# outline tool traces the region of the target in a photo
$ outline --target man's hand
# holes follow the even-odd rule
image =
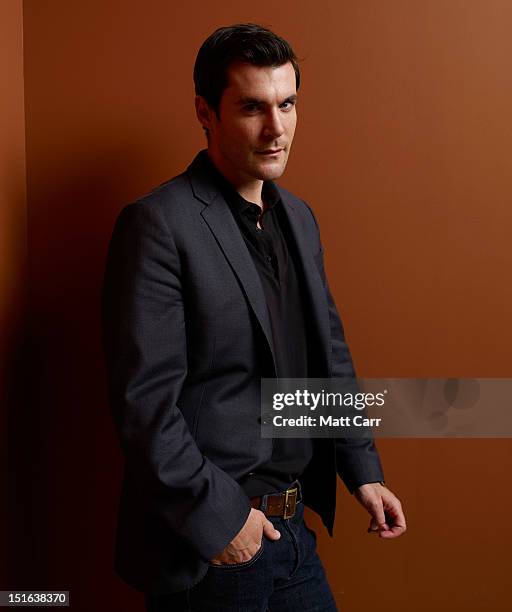
[[[386,487],[379,483],[370,483],[361,486],[355,490],[354,494],[356,498],[366,510],[370,513],[371,517],[370,525],[368,532],[379,532],[379,537],[390,539],[398,537],[406,531],[406,523],[401,504],[397,497]]]
[[[250,512],[245,524],[240,531],[235,537],[218,556],[212,559],[210,563],[215,565],[234,564],[242,563],[250,560],[258,551],[262,544],[262,537],[264,536],[272,540],[276,540],[282,537],[280,533],[266,517],[262,511],[253,508]]]

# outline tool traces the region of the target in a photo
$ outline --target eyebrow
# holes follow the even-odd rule
[[[261,105],[262,104],[266,104],[266,102],[260,99],[252,97],[244,97],[237,100],[236,104],[241,106],[251,104]],[[282,101],[280,104],[287,102],[291,102],[295,103],[297,100],[297,94],[292,94]]]

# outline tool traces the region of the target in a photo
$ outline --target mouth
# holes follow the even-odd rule
[[[282,152],[284,151],[284,147],[280,148],[268,149],[260,151],[256,151],[257,155],[268,156],[276,156]]]

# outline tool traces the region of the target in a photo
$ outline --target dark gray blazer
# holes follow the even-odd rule
[[[228,205],[205,170],[203,150],[185,172],[120,211],[109,248],[103,295],[103,341],[107,364],[110,404],[126,463],[119,514],[115,569],[128,584],[142,591],[174,592],[194,585],[207,573],[208,561],[219,553],[241,529],[250,511],[250,502],[238,482],[271,458],[272,440],[260,438],[260,378],[275,376],[272,335],[264,295],[256,269]],[[310,349],[311,377],[353,376],[353,369],[341,323],[325,278],[322,249],[317,223],[309,205],[278,186],[298,249],[309,303],[314,342]],[[304,475],[304,502],[319,514],[331,535],[334,520],[337,471],[351,491],[362,483],[383,480],[378,454],[369,440],[323,439],[314,441],[314,456]]]

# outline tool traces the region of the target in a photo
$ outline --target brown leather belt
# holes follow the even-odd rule
[[[286,519],[294,517],[297,503],[301,502],[300,495],[300,488],[298,483],[294,486],[281,493],[271,494],[251,498],[251,506],[262,511],[266,516],[281,517]]]

